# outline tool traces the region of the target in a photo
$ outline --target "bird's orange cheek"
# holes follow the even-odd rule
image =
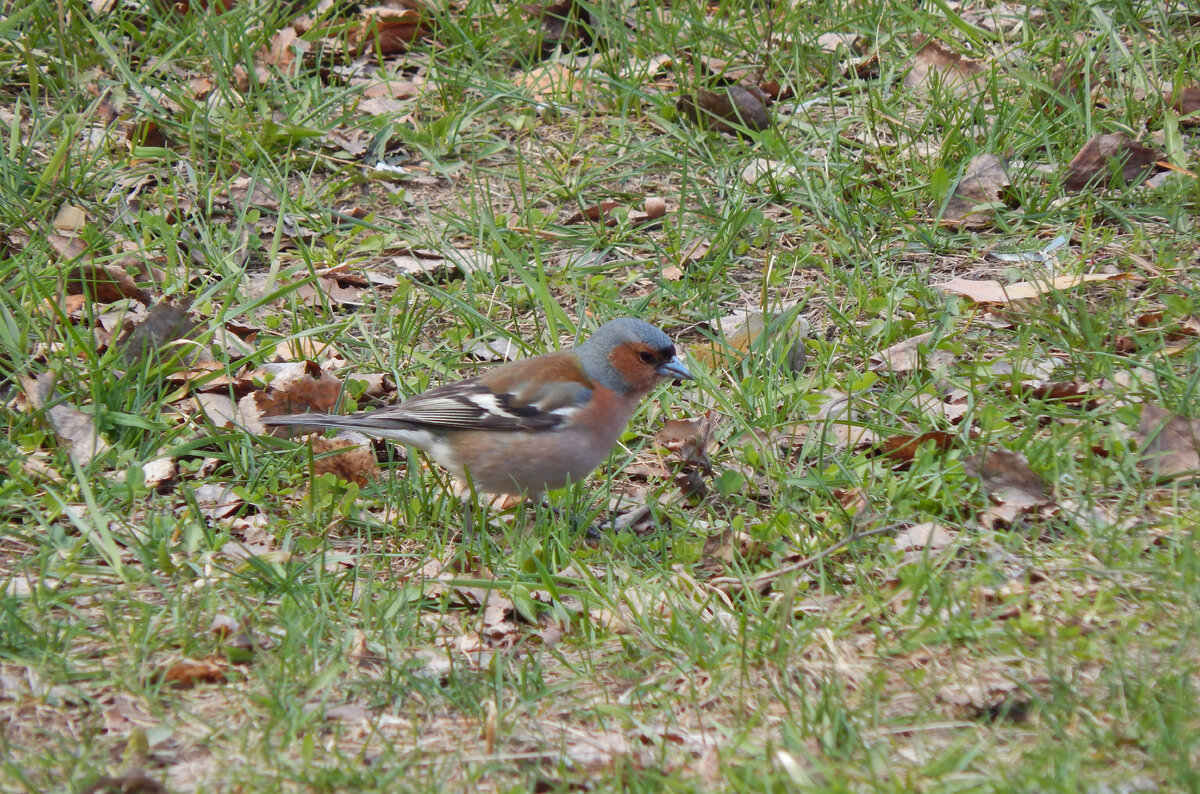
[[[610,360],[614,368],[634,391],[643,391],[651,389],[658,384],[660,378],[653,368],[643,362],[637,352],[627,347],[618,347],[610,354]]]

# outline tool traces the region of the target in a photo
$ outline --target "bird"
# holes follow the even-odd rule
[[[666,333],[648,322],[628,317],[608,321],[579,346],[498,365],[478,376],[441,385],[389,407],[346,415],[307,413],[263,417],[264,424],[355,430],[367,436],[384,438],[423,450],[430,458],[478,491],[495,495],[536,496],[583,480],[610,454],[642,399],[664,382],[694,379]]]

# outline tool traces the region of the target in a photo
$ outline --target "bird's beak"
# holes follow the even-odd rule
[[[660,365],[656,371],[661,376],[677,380],[692,380],[693,376],[679,358],[676,356],[670,360]]]

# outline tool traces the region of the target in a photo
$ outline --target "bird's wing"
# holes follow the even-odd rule
[[[556,381],[509,390],[499,389],[478,379],[471,379],[440,387],[416,396],[391,408],[374,412],[374,418],[399,421],[448,429],[537,430],[552,430],[557,428],[590,399],[593,390],[580,382]]]

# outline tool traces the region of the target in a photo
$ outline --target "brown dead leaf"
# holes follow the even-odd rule
[[[871,356],[871,370],[875,372],[891,372],[895,374],[901,374],[921,368],[928,370],[934,370],[950,366],[956,358],[951,351],[936,349],[928,349],[927,344],[933,339],[933,333],[929,332],[900,341]]]
[[[468,347],[463,352],[477,360],[488,362],[511,361],[520,357],[522,347],[510,339],[500,338],[492,339],[477,339]]]
[[[139,287],[133,277],[122,267],[115,265],[104,265],[93,263],[79,264],[68,273],[66,281],[67,294],[86,294],[94,301],[100,303],[111,303],[128,297],[146,303],[150,301],[146,291]]]
[[[391,257],[390,264],[400,272],[409,276],[426,278],[437,277],[445,279],[474,272],[478,270],[489,270],[492,266],[492,258],[490,254],[470,249],[445,249],[444,254],[423,250],[412,250]]]
[[[181,345],[177,343],[194,338],[198,325],[189,315],[190,302],[178,303],[164,298],[151,308],[144,320],[131,328],[118,339],[117,344],[126,363],[131,365],[153,356],[162,361],[178,354],[193,363],[211,357],[195,345]]]
[[[939,524],[932,522],[926,522],[900,530],[894,537],[894,545],[897,550],[902,552],[927,550],[931,552],[938,552],[954,541],[954,533],[947,530]]]
[[[584,97],[589,91],[588,85],[568,62],[555,61],[537,66],[530,70],[517,75],[514,79],[514,84],[527,92],[535,99],[551,101],[572,101]]]
[[[24,395],[29,405],[35,409],[44,409],[47,418],[60,443],[65,446],[71,458],[82,467],[109,449],[109,445],[100,436],[95,428],[93,416],[63,404],[49,404],[54,402],[54,387],[58,379],[57,372],[49,371],[34,378],[24,377],[19,378]]]
[[[1160,478],[1172,478],[1200,471],[1200,420],[1188,419],[1151,403],[1144,403],[1136,434],[1144,453],[1142,463]]]
[[[756,87],[749,88],[735,85],[722,90],[697,89],[693,95],[685,95],[678,100],[676,106],[679,113],[698,127],[733,134],[744,134],[745,130],[760,132],[770,127],[771,119],[766,108],[770,101],[764,91]]]
[[[88,247],[80,237],[76,235],[67,236],[54,233],[46,235],[46,239],[52,249],[62,261],[70,262],[86,256],[89,262],[91,257],[88,253]]]
[[[1164,157],[1161,153],[1130,138],[1123,133],[1100,134],[1090,139],[1067,166],[1067,177],[1063,186],[1068,190],[1078,191],[1103,180],[1105,184],[1118,165],[1122,179],[1126,182],[1131,181]]]
[[[201,660],[194,660],[186,659],[176,662],[162,672],[162,680],[179,688],[190,688],[200,683],[228,683],[226,673],[227,667],[223,661],[213,657]]]
[[[669,459],[678,462],[696,464],[708,468],[707,450],[715,424],[711,415],[696,419],[667,420],[656,433],[655,442],[669,453]]]
[[[903,81],[905,86],[926,92],[936,85],[947,88],[958,96],[966,96],[979,90],[988,67],[985,62],[969,59],[948,49],[938,41],[929,39],[914,52],[911,67]]]
[[[298,39],[297,31],[291,26],[286,26],[275,33],[268,46],[264,47],[257,55],[256,60],[260,63],[274,66],[286,74],[294,74],[293,66],[297,63],[296,54],[294,47]]]
[[[1190,85],[1173,92],[1168,92],[1164,96],[1165,100],[1180,117],[1180,126],[1200,126],[1200,85]]]
[[[1084,284],[1125,278],[1129,278],[1128,274],[1120,273],[1093,273],[1087,274],[1058,276],[1044,281],[1019,282],[1008,285],[992,280],[976,280],[957,278],[932,286],[940,291],[965,297],[977,303],[998,304],[1008,304],[1018,301],[1032,299],[1053,291],[1069,289]]]
[[[298,287],[292,293],[296,299],[305,305],[317,307],[322,306],[326,300],[335,305],[350,306],[361,306],[364,302],[362,289],[354,286],[344,286],[339,279],[320,277],[312,281],[302,284]]]
[[[432,31],[425,23],[421,11],[414,8],[399,8],[378,7],[361,10],[362,20],[357,28],[352,31],[348,38],[349,44],[358,54],[375,53],[383,56],[406,53],[415,41],[431,35]]]
[[[928,442],[938,451],[946,451],[960,446],[961,442],[957,434],[942,431],[932,431],[916,435],[896,435],[885,439],[876,446],[874,453],[895,460],[902,467],[912,464],[919,449]]]
[[[947,203],[943,219],[952,224],[975,227],[989,224],[996,204],[1002,204],[1002,194],[1011,185],[1004,162],[994,154],[984,153],[973,157],[964,174]]]
[[[316,477],[327,472],[331,472],[341,479],[364,486],[378,477],[378,466],[370,440],[365,435],[351,431],[342,431],[334,438],[328,438],[318,435],[310,435],[309,440],[313,453],[312,476]]]
[[[203,516],[208,519],[217,521],[231,517],[245,505],[245,501],[234,493],[233,486],[216,483],[205,483],[195,488],[191,493],[192,497]]]
[[[315,362],[307,361],[281,364],[267,364],[251,374],[252,378],[261,382],[270,380],[266,390],[254,393],[242,401],[252,400],[259,416],[268,416],[287,413],[297,413],[309,411],[328,412],[334,408],[342,391],[342,385],[339,379],[323,370]]]
[[[964,468],[968,474],[980,480],[984,489],[996,504],[1020,511],[1024,511],[1052,503],[1045,481],[1030,468],[1024,455],[1001,448],[989,448],[964,460]]]
[[[601,222],[609,226],[616,225],[617,220],[610,215],[611,211],[620,205],[615,201],[605,201],[587,207],[574,214],[564,221],[564,225],[571,225],[581,223],[586,220],[594,222]]]
[[[216,393],[198,393],[191,396],[196,407],[214,428],[222,429],[236,427],[241,424],[238,410],[232,398],[226,394]]]

